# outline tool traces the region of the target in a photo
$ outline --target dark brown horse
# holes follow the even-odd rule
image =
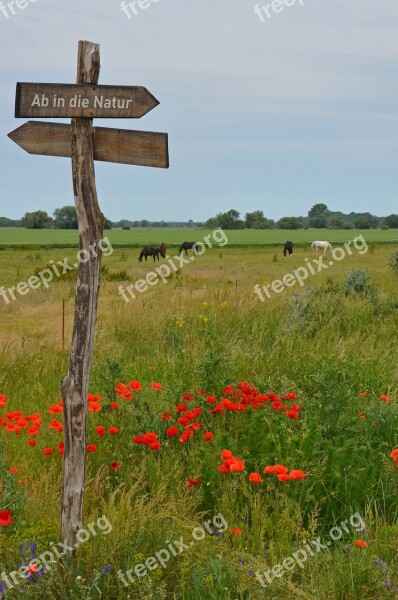
[[[182,243],[179,250],[179,254],[181,254],[184,249],[187,256],[188,254],[188,250],[191,249],[192,249],[195,254],[195,251],[197,242],[188,242],[186,241]]]
[[[294,245],[292,241],[286,241],[283,252],[284,256],[286,256],[287,252],[290,256],[293,252],[293,245]]]
[[[158,247],[144,247],[140,254],[140,255],[138,259],[141,263],[144,256],[146,261],[148,256],[153,256],[153,261],[155,262],[157,257],[158,262],[160,260],[159,257],[159,253],[164,259],[166,256],[166,245],[167,244],[163,243]]]

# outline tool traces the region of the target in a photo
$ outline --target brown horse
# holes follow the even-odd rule
[[[188,250],[191,249],[192,249],[195,254],[195,251],[197,242],[188,242],[186,241],[182,243],[179,250],[179,254],[181,254],[184,249],[187,256],[188,254]]]
[[[167,244],[163,243],[158,247],[144,247],[140,254],[139,258],[138,259],[141,263],[144,256],[146,261],[148,256],[153,256],[153,261],[155,262],[157,257],[158,262],[160,260],[159,257],[159,253],[164,259],[166,256],[166,245]]]
[[[144,257],[145,257],[145,261],[147,261],[148,256],[152,256],[155,263],[156,257],[159,261],[160,248],[151,247],[144,247],[140,254],[139,259],[138,257],[139,262],[142,262],[143,258]]]

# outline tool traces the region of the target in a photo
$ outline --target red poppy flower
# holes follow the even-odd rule
[[[309,477],[309,474],[307,474],[303,471],[298,469],[296,470],[292,470],[289,474],[289,478],[293,480],[297,480],[307,478],[305,477]]]
[[[121,465],[120,462],[114,461],[111,464],[111,469],[115,471],[119,470]]]
[[[254,472],[249,475],[249,481],[255,483],[261,483],[263,480],[259,474]]]
[[[167,429],[166,433],[168,437],[172,437],[178,434],[178,430],[179,431],[177,427],[171,427]]]
[[[26,568],[26,573],[32,575],[36,573],[38,571],[39,567],[39,566],[33,563],[34,564],[29,564]]]
[[[359,418],[364,420],[365,418],[366,420],[366,413],[362,412],[359,414]]]
[[[217,403],[217,398],[214,396],[209,395],[207,398],[208,403],[212,404]]]
[[[60,401],[56,404],[51,405],[48,411],[49,414],[53,414],[62,413],[63,411],[63,406],[62,401]]]
[[[155,390],[161,390],[162,388],[162,384],[157,382],[152,382],[151,384],[151,388]]]
[[[100,395],[88,394],[87,398],[89,403],[94,402],[99,402],[101,401],[101,397]]]
[[[387,396],[383,394],[379,397],[386,403],[390,401],[390,400],[389,396]]]
[[[53,419],[50,423],[48,427],[48,428],[53,430],[55,432],[62,432],[64,428],[63,424],[59,421],[57,419]]]
[[[367,543],[366,541],[362,540],[355,540],[355,545],[358,547],[362,548],[366,548],[368,544]]]
[[[95,452],[97,448],[96,447],[94,444],[89,444],[86,446],[87,452]]]
[[[245,470],[245,463],[243,460],[237,459],[230,465],[230,471],[233,472],[240,472],[244,470]]]
[[[192,401],[194,400],[194,396],[193,395],[189,393],[186,393],[182,395],[182,399],[188,401]]]
[[[101,437],[105,435],[105,427],[101,425],[100,425],[96,427],[96,433]]]
[[[398,449],[393,449],[390,454],[390,456],[397,465],[398,467]]]
[[[156,433],[150,432],[146,432],[143,437],[144,441],[143,443],[149,445],[152,443],[157,441],[158,440],[158,436]]]
[[[121,381],[114,389],[117,395],[118,395],[123,398],[128,399],[132,399],[133,395],[129,388],[123,383]]]
[[[16,467],[10,467],[9,472],[12,473],[16,473],[18,472],[18,468]]]
[[[229,450],[224,450],[221,452],[221,456],[223,459],[232,458],[233,458],[233,455],[231,451]]]
[[[287,474],[277,474],[277,476],[279,480],[280,481],[284,482],[290,479],[290,476]]]
[[[0,512],[0,526],[5,527],[12,523],[13,522],[13,518],[11,516],[11,510],[3,510],[1,511]]]
[[[90,412],[98,412],[102,410],[102,406],[99,404],[95,402],[91,402],[87,410]]]
[[[129,387],[134,391],[139,391],[143,388],[141,388],[141,384],[137,381],[133,380],[128,383]]]
[[[114,435],[118,433],[119,433],[119,429],[116,427],[111,427],[108,429],[108,433],[112,435]]]
[[[34,447],[36,444],[36,440],[32,439],[28,440],[28,445],[32,447]]]
[[[287,416],[291,419],[298,419],[299,417],[299,413],[297,411],[291,410],[288,413],[287,411]]]
[[[222,464],[218,466],[218,471],[223,474],[230,473],[230,470],[228,466],[224,464]]]
[[[364,397],[369,393],[367,392],[361,392],[363,393],[359,393],[358,396],[359,397]]]
[[[175,410],[177,414],[178,413],[183,412],[187,409],[187,404],[181,403],[183,404],[178,405]]]
[[[149,446],[151,450],[155,451],[159,449],[160,447],[160,443],[157,441],[153,442]]]
[[[6,396],[2,394],[0,394],[0,406],[1,408],[6,406]]]
[[[193,430],[189,429],[185,429],[181,436],[180,435],[179,442],[181,443],[185,443],[191,438],[193,434]]]
[[[172,420],[172,416],[169,412],[165,411],[162,415],[161,420],[165,421]]]
[[[236,536],[240,536],[242,534],[242,530],[240,528],[236,527],[232,528],[231,529],[231,535]]]
[[[111,408],[115,410],[119,408],[119,404],[116,402],[111,402],[110,404]]]
[[[53,454],[53,448],[44,448],[43,452],[44,454],[44,455],[48,456],[52,454]]]
[[[210,441],[214,436],[215,435],[211,432],[206,432],[204,435],[205,442],[206,441]]]
[[[189,426],[192,430],[197,431],[200,429],[201,429],[201,423],[197,422],[193,422],[195,423],[191,423]]]
[[[196,479],[188,478],[187,482],[186,483],[186,488],[188,489],[194,486],[198,485],[202,483],[202,479]]]
[[[38,435],[39,433],[39,428],[35,425],[33,425],[26,429],[27,434],[30,435]]]
[[[288,473],[288,468],[280,464],[278,464],[271,466],[267,466],[265,467],[263,472],[265,473],[272,474],[284,474]]]

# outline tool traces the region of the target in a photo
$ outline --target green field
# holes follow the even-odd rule
[[[284,258],[279,248],[213,248],[127,303],[119,292],[164,263],[138,263],[135,253],[120,247],[104,258],[90,393],[101,395],[100,410],[89,411],[87,443],[96,446],[87,456],[84,527],[105,515],[113,530],[105,534],[99,531],[76,550],[75,562],[53,563],[50,569],[16,585],[6,593],[6,599],[63,600],[298,600],[389,600],[398,586],[397,542],[398,468],[389,454],[398,447],[398,382],[397,359],[398,319],[398,275],[387,265],[395,248],[374,244],[363,254],[356,251],[330,266],[261,302],[254,292],[255,284],[267,285],[308,264],[312,253],[298,246],[292,256]],[[75,278],[74,272],[6,303],[0,295],[0,510],[11,510],[13,522],[0,528],[0,574],[13,572],[32,558],[32,543],[38,557],[58,540],[62,459],[57,449],[64,437],[52,420],[62,424],[63,413],[48,412],[60,399],[59,385],[66,372],[73,317]],[[0,250],[0,282],[7,290],[60,260],[75,264],[76,248],[25,248]],[[206,235],[201,231],[109,231],[111,241],[121,243],[171,241]],[[227,232],[236,243],[260,242],[265,239],[311,240],[313,232]],[[77,239],[74,232],[1,230],[2,237],[16,234],[21,244]],[[187,548],[170,556],[166,563],[137,576],[134,569],[182,537]],[[266,466],[283,465],[291,472],[302,469],[306,478],[284,481],[263,471]],[[245,463],[242,471],[221,473],[222,451],[228,450]],[[128,399],[119,396],[114,387],[137,380],[143,388]],[[305,562],[284,569],[283,577],[277,566],[307,547]],[[160,448],[134,443],[134,438],[151,432],[159,436]],[[364,231],[366,240],[393,239],[395,231]],[[348,294],[347,277],[357,267],[369,277],[356,279]],[[66,348],[61,347],[62,301],[66,310]],[[356,236],[356,232],[341,232],[327,232],[341,240]],[[126,588],[117,573],[133,569]],[[206,532],[202,540],[193,535],[199,526]],[[248,479],[254,472],[263,480],[257,483]],[[161,383],[161,391],[152,388],[151,382]],[[166,433],[175,426],[179,434]],[[270,583],[263,572],[273,574]]]
[[[325,239],[333,243],[337,243],[353,239],[362,234],[369,243],[398,243],[398,230],[297,230],[293,231],[281,230],[232,230],[226,232],[230,245],[251,245],[284,244],[287,239],[299,244],[312,242],[316,239]],[[184,241],[201,241],[206,235],[211,234],[212,230],[189,228],[151,228],[147,229],[138,228],[128,230],[114,229],[104,233],[114,245],[136,246],[158,244],[162,242],[174,245],[180,244]],[[78,232],[74,230],[38,230],[15,228],[0,228],[0,245],[12,245],[25,244],[48,245],[78,244]]]

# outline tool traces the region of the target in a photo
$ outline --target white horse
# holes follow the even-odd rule
[[[329,250],[331,254],[332,252],[332,247],[330,243],[326,241],[313,241],[311,245],[312,251],[318,254],[318,249],[322,249],[324,250],[323,255],[325,255],[326,251]]]

